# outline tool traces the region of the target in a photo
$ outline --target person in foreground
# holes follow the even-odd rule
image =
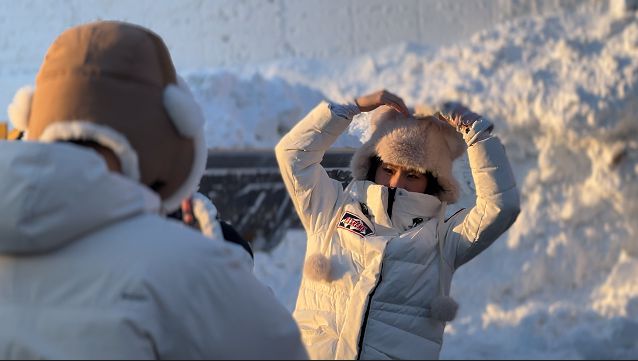
[[[493,124],[458,104],[449,104],[446,114],[411,117],[402,99],[385,90],[355,99],[355,104],[340,105],[322,102],[291,130],[276,147],[276,153],[285,184],[308,235],[304,271],[294,315],[301,329],[303,340],[312,359],[437,359],[442,345],[445,324],[454,318],[458,305],[448,296],[454,271],[486,249],[515,221],[519,212],[519,195],[502,143],[491,132]],[[370,140],[357,151],[352,160],[353,182],[344,190],[340,182],[330,179],[320,164],[325,152],[346,129],[356,113],[373,111]],[[457,201],[460,191],[452,172],[452,161],[467,151],[477,190],[476,205],[471,209],[461,210],[446,218],[447,205]]]
[[[26,130],[24,142],[0,142],[0,279],[0,359],[302,359],[308,357],[293,318],[268,289],[254,278],[241,248],[222,241],[214,241],[178,221],[166,219],[165,215],[179,208],[181,201],[193,194],[204,171],[207,152],[203,138],[203,114],[184,83],[178,79],[168,50],[159,36],[139,26],[118,22],[98,22],[71,28],[60,35],[51,46],[37,76],[35,88],[20,90],[9,109],[11,121]]]

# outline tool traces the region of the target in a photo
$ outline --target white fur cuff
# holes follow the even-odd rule
[[[136,152],[125,137],[112,128],[87,122],[77,121],[72,122],[60,122],[49,125],[38,139],[43,142],[69,141],[72,140],[93,141],[113,151],[118,158],[124,175],[136,181],[140,181],[140,173],[138,157]]]
[[[213,239],[223,239],[223,233],[220,225],[217,219],[218,212],[215,206],[210,199],[199,193],[194,193],[192,199],[193,214],[199,224],[201,232],[207,237]]]

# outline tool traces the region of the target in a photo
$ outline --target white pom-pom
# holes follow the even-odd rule
[[[459,305],[455,300],[448,296],[438,296],[431,302],[431,318],[439,320],[445,322],[449,322],[453,320],[456,316],[458,309]]]
[[[183,80],[178,80],[178,85],[169,85],[165,88],[163,100],[164,106],[170,117],[173,123],[181,135],[187,138],[193,138],[197,135],[203,132],[205,123],[203,114],[201,109]]]
[[[28,126],[28,120],[30,115],[32,99],[33,99],[34,89],[32,86],[24,86],[16,92],[12,102],[8,107],[8,115],[13,127],[21,131],[25,131]]]
[[[304,275],[310,279],[316,281],[330,281],[331,277],[331,263],[329,259],[325,256],[317,253],[309,256],[305,263],[304,270]]]

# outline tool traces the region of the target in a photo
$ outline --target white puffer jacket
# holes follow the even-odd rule
[[[295,359],[307,357],[296,324],[287,310],[278,303],[270,291],[253,277],[245,260],[245,251],[237,246],[218,240],[211,240],[178,222],[159,216],[160,199],[156,194],[138,183],[108,171],[104,162],[95,152],[72,145],[0,141],[0,293],[0,359],[11,359]]]
[[[387,211],[389,189],[367,181],[354,181],[345,191],[340,182],[330,179],[320,164],[325,152],[350,124],[349,120],[334,115],[326,103],[322,103],[285,136],[275,150],[286,185],[308,234],[306,265],[294,315],[301,329],[304,341],[312,359],[435,359],[439,356],[445,323],[431,317],[431,303],[440,293],[440,288],[448,295],[454,270],[484,250],[514,222],[519,212],[519,199],[513,176],[502,145],[497,138],[491,136],[471,146],[468,151],[473,175],[477,186],[477,202],[473,209],[459,212],[444,222],[440,219],[445,207],[435,196],[411,193],[400,189],[396,193],[391,220]],[[437,242],[437,223],[442,239]],[[443,260],[439,255],[439,246],[443,251]]]

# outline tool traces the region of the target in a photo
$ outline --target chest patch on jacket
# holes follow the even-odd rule
[[[339,223],[338,228],[344,229],[361,237],[365,237],[370,235],[374,233],[370,227],[362,220],[357,216],[349,212],[346,212]]]

